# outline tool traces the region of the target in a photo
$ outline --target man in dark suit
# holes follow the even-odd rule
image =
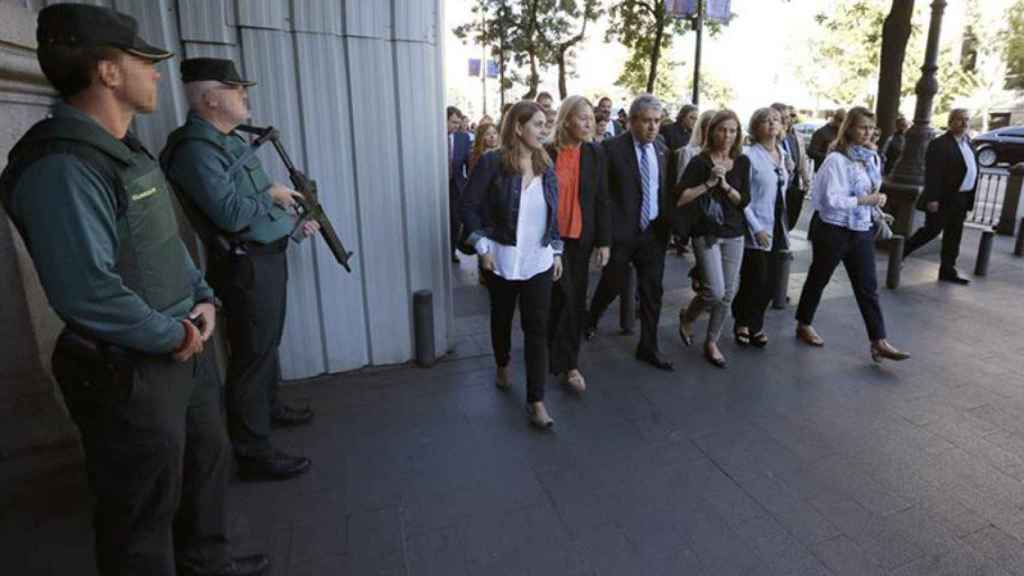
[[[630,262],[636,268],[640,298],[641,338],[636,351],[637,359],[663,370],[672,370],[672,364],[660,356],[657,341],[657,331],[662,302],[662,282],[666,250],[670,235],[669,219],[674,202],[672,190],[674,163],[670,161],[667,147],[656,141],[663,109],[660,102],[652,95],[642,94],[631,105],[627,131],[621,135],[603,142],[606,160],[612,229],[612,244],[610,260],[604,270],[591,302],[587,333],[592,334],[599,318],[619,293]]]
[[[462,191],[465,187],[468,180],[468,173],[467,164],[471,150],[471,143],[469,134],[461,130],[463,115],[459,109],[450,105],[447,109],[447,137],[449,188],[450,226],[452,261],[457,263],[456,247],[459,239],[460,224],[457,209]]]
[[[681,107],[674,122],[665,125],[661,127],[660,132],[668,149],[673,152],[689,144],[691,134],[698,117],[698,108],[690,103]]]
[[[939,280],[965,285],[970,281],[959,275],[956,266],[966,215],[973,207],[978,177],[978,168],[967,132],[969,113],[963,109],[954,109],[949,114],[947,131],[930,142],[926,151],[924,191],[918,201],[917,208],[926,212],[925,224],[914,233],[907,243],[903,254],[904,258],[936,237],[942,235],[941,263],[939,273]]]
[[[784,136],[781,141],[784,150],[788,156],[787,167],[791,176],[787,188],[785,198],[787,222],[787,230],[793,230],[798,223],[806,194],[810,187],[811,179],[807,154],[793,126],[796,118],[796,114],[794,108],[783,103],[774,103],[770,106],[779,112],[782,122]]]
[[[814,161],[814,166],[815,172],[821,166],[829,151],[830,146],[838,136],[838,132],[842,124],[845,119],[846,113],[845,109],[840,108],[834,111],[829,123],[816,130],[813,134],[810,142],[806,150],[807,156]]]

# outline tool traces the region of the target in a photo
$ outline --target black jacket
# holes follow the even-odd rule
[[[498,243],[511,246],[515,246],[522,186],[522,176],[515,173],[506,173],[501,163],[501,150],[484,154],[475,167],[462,194],[459,208],[463,226],[462,243],[470,247],[482,236]],[[542,176],[543,191],[548,210],[548,221],[547,230],[541,242],[545,246],[551,244],[557,253],[561,252],[562,246],[557,223],[557,208],[558,194],[557,181],[553,167],[549,167]]]
[[[638,161],[632,133],[628,131],[620,135],[602,142],[607,162],[608,188],[611,212],[612,234],[613,243],[627,243],[632,241],[640,234],[640,211],[643,195]],[[668,240],[671,228],[669,223],[675,200],[674,188],[675,178],[675,163],[665,146],[655,140],[654,146],[659,168],[659,217],[651,224],[657,237],[664,241]]]
[[[925,186],[917,204],[918,209],[925,210],[927,202],[937,201],[942,205],[960,205],[968,209],[973,206],[978,179],[976,177],[974,188],[968,192],[960,192],[959,188],[967,172],[967,166],[956,139],[948,132],[928,142],[925,160]]]
[[[584,252],[591,250],[594,246],[601,247],[611,246],[611,216],[609,202],[606,161],[604,152],[599,144],[585,143],[581,145],[580,160],[579,198],[582,215],[582,231],[578,242]],[[557,162],[558,151],[555,146],[551,145],[546,148],[553,162]]]

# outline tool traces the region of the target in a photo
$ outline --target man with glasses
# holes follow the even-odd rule
[[[296,218],[291,212],[299,193],[270,179],[249,144],[235,129],[249,118],[247,89],[256,83],[241,79],[232,61],[214,58],[195,58],[182,61],[181,72],[190,109],[186,123],[170,134],[160,159],[169,180],[174,184],[187,214],[209,250],[208,279],[225,304],[230,352],[226,388],[228,429],[243,480],[282,479],[305,473],[311,465],[310,459],[275,451],[270,441],[270,426],[293,426],[308,423],[314,414],[308,407],[292,407],[278,399],[280,372],[278,352],[284,325],[288,274],[286,252]],[[318,231],[316,222],[306,222],[301,232],[306,237]]]

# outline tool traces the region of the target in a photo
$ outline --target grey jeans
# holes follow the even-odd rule
[[[710,246],[704,237],[693,238],[693,246],[698,268],[702,276],[702,288],[681,316],[681,321],[692,323],[706,310],[710,311],[710,319],[708,324],[706,341],[717,343],[727,316],[730,312],[732,300],[737,292],[744,249],[744,238],[740,236],[734,238],[718,239]]]

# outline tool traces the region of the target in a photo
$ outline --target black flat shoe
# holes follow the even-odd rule
[[[270,563],[268,557],[262,554],[257,554],[249,556],[235,558],[227,565],[211,571],[194,569],[187,566],[179,566],[178,571],[179,576],[261,576],[267,573]]]
[[[243,481],[275,481],[289,479],[305,473],[311,468],[311,459],[304,457],[292,456],[276,450],[273,454],[263,457],[253,457],[237,456],[239,478]]]
[[[948,282],[960,285],[970,285],[970,279],[960,276],[957,272],[952,272],[939,274],[938,280],[942,282]]]
[[[281,405],[271,411],[271,426],[277,428],[285,428],[299,426],[308,424],[312,420],[314,413],[308,406],[302,407],[296,407],[285,405]]]
[[[704,356],[707,361],[718,368],[724,369],[727,368],[727,362],[724,357],[720,356],[717,357],[713,356],[706,351],[705,350]]]
[[[638,352],[636,355],[636,359],[649,364],[660,370],[667,371],[675,371],[672,363],[661,358],[658,355],[649,353],[642,353]]]

